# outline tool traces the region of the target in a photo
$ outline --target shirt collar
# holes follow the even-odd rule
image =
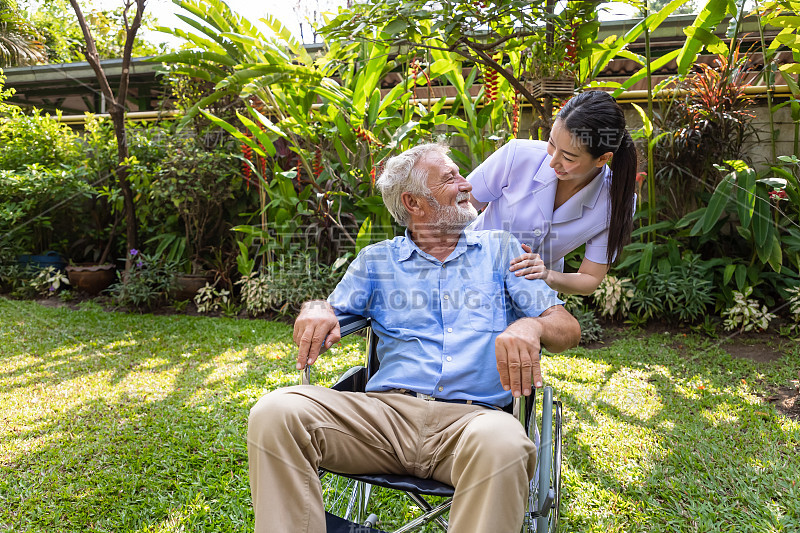
[[[397,250],[397,258],[399,262],[407,261],[412,255],[416,251],[418,255],[425,257],[433,257],[422,251],[411,238],[409,230],[406,228],[404,237],[399,240]],[[456,247],[452,253],[448,256],[447,260],[451,260],[459,256],[466,251],[467,247],[476,245],[481,246],[481,244],[478,231],[464,230],[461,234]]]
[[[586,207],[591,209],[595,207],[603,189],[603,186],[610,173],[609,165],[604,165],[596,177],[585,187],[577,193],[578,198],[572,198],[563,204],[559,209],[554,212],[553,219],[553,223],[560,223],[580,218],[583,214],[583,208]]]
[[[551,172],[536,172],[533,177],[533,182],[534,184],[532,188],[533,193],[537,192],[546,187],[556,182],[557,178],[555,172],[549,167],[549,163],[545,165],[543,162],[543,167],[545,167]]]

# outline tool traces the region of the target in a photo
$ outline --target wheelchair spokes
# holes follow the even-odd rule
[[[325,510],[347,520],[357,523],[363,523],[367,518],[367,507],[370,498],[372,486],[368,484],[345,477],[332,474],[325,472],[321,478],[323,497],[325,505]]]
[[[560,401],[553,401],[551,387],[545,387],[541,392],[541,409],[537,408],[538,393],[526,401],[532,402],[531,410],[533,419],[529,422],[529,436],[536,445],[538,450],[537,469],[533,479],[530,484],[528,507],[524,520],[523,533],[552,533],[557,532],[560,503],[562,406]]]

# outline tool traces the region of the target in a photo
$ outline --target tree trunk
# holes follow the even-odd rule
[[[69,0],[75,12],[86,42],[86,59],[94,71],[103,94],[110,104],[109,113],[113,123],[118,149],[118,165],[115,173],[123,196],[126,225],[126,259],[124,280],[126,280],[132,264],[132,258],[129,251],[136,248],[138,240],[136,215],[133,194],[128,177],[127,159],[129,155],[125,125],[125,112],[133,44],[142,20],[146,0],[125,0],[123,18],[125,25],[126,37],[122,61],[122,71],[117,96],[114,95],[101,64],[95,42],[77,0]],[[128,22],[128,11],[135,2],[136,12],[130,26]]]

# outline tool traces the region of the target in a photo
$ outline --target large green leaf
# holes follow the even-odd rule
[[[266,26],[282,39],[282,42],[286,44],[294,55],[295,59],[306,65],[310,65],[313,61],[303,45],[295,38],[290,30],[280,22],[277,18],[272,15],[267,14],[265,17],[260,19]]]
[[[708,233],[718,221],[725,207],[729,201],[734,184],[735,178],[735,174],[731,173],[720,182],[714,192],[711,198],[707,209],[702,219],[702,229],[703,233]]]
[[[651,270],[651,267],[655,245],[655,243],[651,242],[646,244],[641,254],[641,259],[639,264],[638,273],[639,275],[643,275]]]
[[[769,257],[768,262],[775,272],[780,273],[782,266],[783,252],[780,240],[777,234],[773,234],[771,252]]]
[[[653,124],[645,111],[636,103],[632,103],[633,106],[638,113],[643,124],[643,128],[645,133],[648,138],[652,135],[653,129]]]
[[[372,224],[371,216],[368,216],[364,221],[359,229],[356,240],[356,253],[358,253],[371,242]]]
[[[647,77],[647,67],[641,69],[631,76],[617,89],[613,91],[612,96],[617,97],[632,86],[643,79]],[[650,62],[650,71],[653,72],[661,68],[675,59],[680,51],[678,50],[674,50]]]
[[[696,17],[694,23],[684,31],[688,33],[697,34],[698,29],[702,29],[712,33],[729,12],[729,0],[708,0]],[[679,74],[686,75],[693,64],[697,56],[703,48],[704,44],[701,40],[690,35],[684,44],[678,55],[677,61]]]
[[[763,262],[766,262],[772,251],[771,241],[768,247],[767,242],[769,238],[774,231],[774,224],[771,215],[771,207],[768,198],[768,192],[766,186],[758,182],[752,223],[756,247]]]
[[[389,48],[386,46],[375,44],[370,47],[370,55],[366,62],[359,68],[355,86],[353,90],[353,107],[358,116],[358,122],[361,122],[367,110],[365,105],[374,91],[379,90],[378,85],[384,74],[384,68],[387,64],[389,55]]]
[[[715,54],[719,54],[723,55],[729,52],[728,46],[715,34],[707,29],[700,27],[689,27],[684,30],[684,33],[691,39],[696,40],[703,44],[708,51]]]
[[[737,172],[737,211],[742,226],[749,226],[754,211],[756,194],[756,174],[755,170],[749,168],[743,171]]]

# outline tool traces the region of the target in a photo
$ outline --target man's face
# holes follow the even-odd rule
[[[426,199],[432,210],[431,215],[426,222],[445,229],[462,230],[477,217],[478,213],[469,200],[472,187],[470,183],[460,175],[457,165],[448,157],[438,153],[431,153],[423,163],[427,165],[428,173],[427,183],[430,193]]]

